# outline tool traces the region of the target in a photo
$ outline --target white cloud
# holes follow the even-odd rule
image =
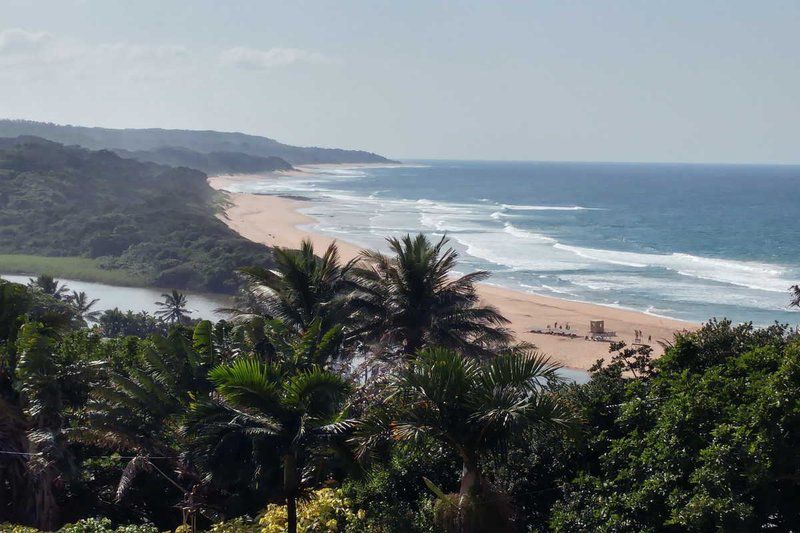
[[[3,66],[47,64],[64,58],[63,51],[52,35],[46,32],[31,32],[17,27],[0,32],[0,62]]]
[[[185,78],[196,75],[207,68],[209,56],[217,61],[218,65],[254,70],[260,70],[301,63],[329,63],[329,59],[320,53],[294,48],[280,47],[263,50],[245,47],[235,47],[201,54],[184,46],[167,44],[137,44],[118,42],[94,44],[50,34],[46,32],[13,28],[0,31],[0,77],[20,82],[30,80],[57,82],[63,79],[76,79],[80,80],[97,79],[143,82]]]
[[[52,40],[52,36],[45,32],[29,32],[23,29],[17,28],[12,28],[0,32],[0,54],[7,55],[14,55],[36,53],[41,52],[48,44]]]
[[[166,62],[179,62],[191,59],[191,54],[186,47],[175,45],[134,45],[126,43],[113,43],[111,44],[103,44],[95,47],[94,52],[99,56],[119,61],[138,62],[154,62],[159,63]]]
[[[121,75],[129,79],[156,80],[178,75],[195,64],[195,59],[187,47],[175,45],[141,45],[122,42],[93,44],[62,38],[43,32],[35,32],[15,28],[0,31],[0,73],[5,77],[18,80],[31,79],[51,79],[63,76],[75,77],[82,79],[98,74],[107,78],[112,71],[115,76]]]
[[[320,53],[294,48],[283,48],[279,47],[263,50],[245,47],[234,47],[222,51],[219,56],[220,62],[224,65],[233,66],[246,69],[266,69],[298,63],[329,63],[330,59]]]

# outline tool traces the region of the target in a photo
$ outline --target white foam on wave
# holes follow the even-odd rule
[[[684,276],[764,291],[785,293],[793,281],[783,276],[788,273],[784,267],[771,264],[702,257],[684,253],[658,254],[627,252],[571,246],[557,243],[554,248],[570,252],[580,257],[599,262],[637,268],[662,268]]]
[[[558,242],[554,244],[554,248],[572,253],[580,257],[594,261],[623,266],[638,268],[645,268],[650,266],[647,262],[636,260],[641,256],[646,254],[639,254],[600,249],[585,248],[563,244]]]
[[[732,291],[730,286],[713,282],[688,278],[679,279],[644,276],[634,273],[601,273],[581,272],[558,275],[562,280],[569,283],[578,290],[587,289],[596,293],[622,294],[633,295],[636,299],[647,301],[650,295],[658,295],[658,300],[662,303],[673,302],[674,306],[670,305],[670,309],[655,309],[654,314],[669,315],[674,309],[678,309],[688,303],[704,305],[715,303],[729,306],[774,311],[783,311],[786,307],[786,299],[784,294],[743,288]]]
[[[504,232],[521,239],[531,240],[542,243],[558,243],[555,239],[542,234],[536,233],[521,229],[508,222],[504,223]]]
[[[604,210],[601,208],[596,208],[580,206],[557,206],[535,205],[502,204],[501,207],[508,210],[543,211],[571,211],[594,210]]]
[[[488,198],[469,204],[429,200],[377,198],[375,194],[361,195],[340,189],[335,184],[349,169],[342,170],[309,180],[270,180],[233,188],[246,192],[307,194],[311,198],[333,200],[314,208],[314,213],[347,222],[338,229],[342,233],[363,231],[365,223],[370,225],[369,233],[414,232],[427,229],[439,233],[448,232],[472,257],[515,270],[569,273],[601,269],[600,277],[606,277],[606,286],[598,279],[589,280],[591,290],[627,291],[636,289],[631,285],[620,286],[607,264],[643,272],[647,268],[663,269],[687,279],[700,280],[773,293],[786,293],[796,273],[786,267],[772,264],[704,257],[683,253],[662,254],[629,252],[564,244],[551,237],[511,224],[509,220],[518,220],[527,216],[520,211],[580,211],[601,209],[577,205],[557,206],[492,203]],[[663,285],[652,288],[658,295],[670,290],[668,284],[676,281],[674,277]],[[655,276],[642,272],[633,275],[641,281]],[[355,215],[366,208],[374,214],[361,217]],[[708,288],[712,285],[695,281],[696,289]],[[746,301],[752,294],[742,297],[742,304],[755,304]],[[327,232],[333,232],[333,227],[326,227]]]

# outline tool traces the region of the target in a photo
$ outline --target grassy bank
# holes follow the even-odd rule
[[[52,257],[16,254],[0,254],[0,273],[11,274],[49,274],[59,278],[63,278],[125,286],[148,286],[148,280],[141,276],[125,270],[109,270],[101,268],[97,260],[81,257]]]

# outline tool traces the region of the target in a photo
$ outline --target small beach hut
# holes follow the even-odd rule
[[[605,334],[604,324],[604,320],[590,320],[590,332],[593,334]]]

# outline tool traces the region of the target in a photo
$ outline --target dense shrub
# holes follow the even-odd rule
[[[724,322],[711,322],[697,332],[680,336],[656,366],[656,373],[649,381],[633,380],[626,385],[626,401],[610,407],[615,414],[613,425],[605,435],[604,452],[567,485],[564,498],[555,507],[551,525],[555,531],[593,530],[597,531],[730,530],[752,531],[762,529],[797,530],[800,526],[797,509],[800,504],[800,457],[796,453],[800,446],[800,344],[786,328],[777,326],[760,330],[746,324],[737,326]]]
[[[57,533],[160,533],[158,528],[151,525],[124,525],[114,527],[108,518],[87,518],[74,523],[65,525],[59,529]],[[32,528],[18,525],[0,524],[0,533],[43,533],[39,530]]]

